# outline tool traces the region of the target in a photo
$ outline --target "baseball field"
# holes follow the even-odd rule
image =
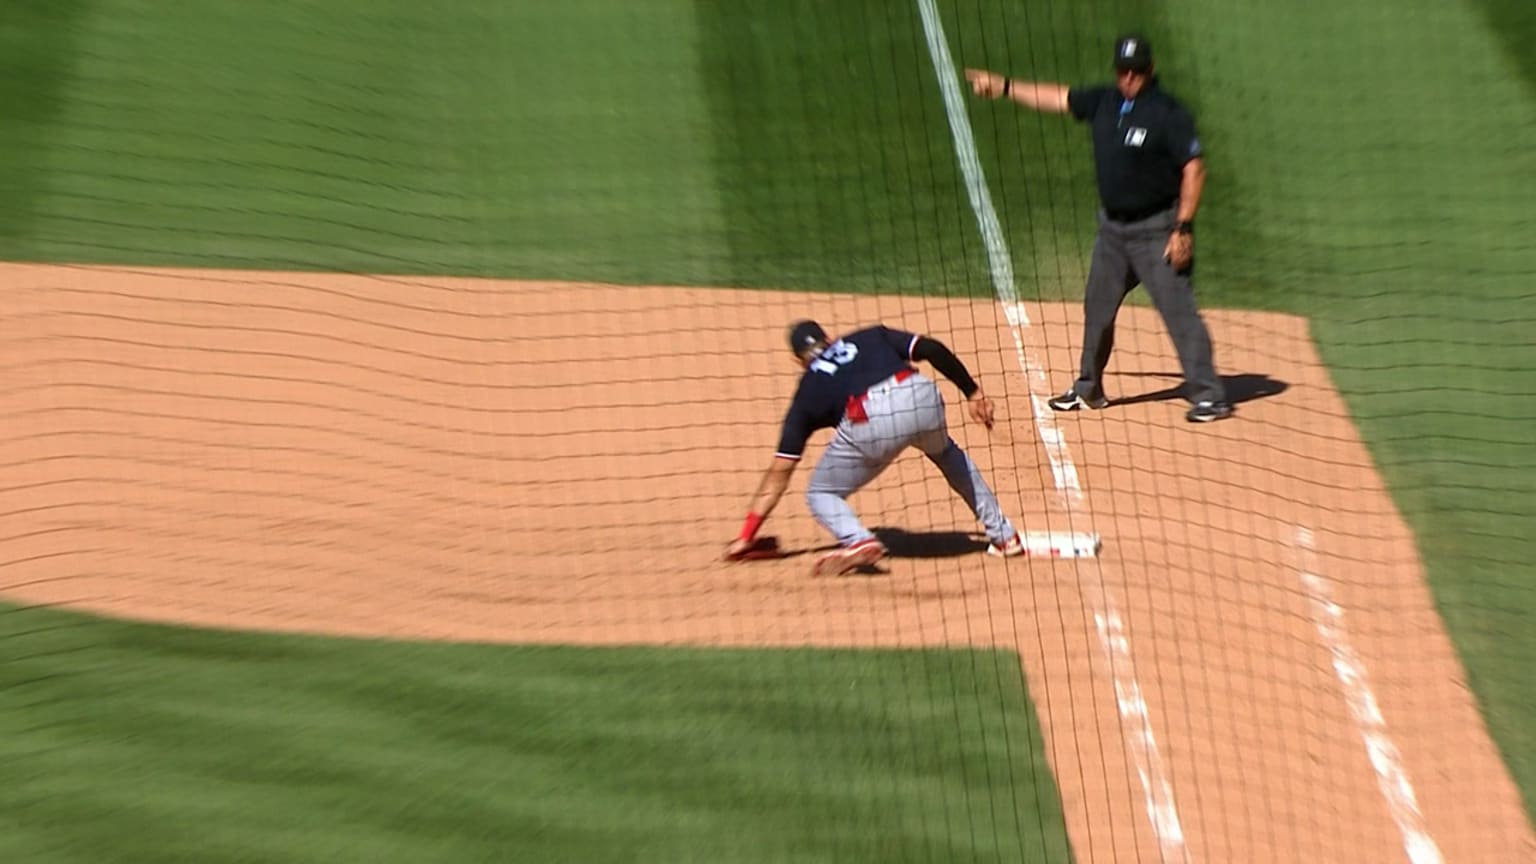
[[[1536,313],[1536,9],[1526,0],[1289,1],[673,0],[493,3],[11,0],[0,17],[0,737],[0,859],[8,861],[897,861],[1535,861],[1536,763]],[[806,572],[829,539],[804,510],[804,470],[766,527],[789,552],[781,561],[720,562],[773,445],[795,379],[783,327],[808,315],[839,331],[878,321],[943,338],[976,372],[1000,410],[991,432],[965,420],[949,385],[951,426],[1022,529],[1096,532],[1104,543],[1096,559],[990,559],[966,509],[914,453],[851,500],[894,553],[874,571],[815,581]],[[1210,427],[1184,423],[1172,346],[1141,291],[1122,314],[1107,411],[1061,416],[1041,407],[1076,369],[1083,278],[1094,226],[1092,162],[1081,126],[972,98],[956,75],[966,65],[1068,83],[1104,80],[1111,39],[1134,28],[1153,42],[1164,82],[1196,115],[1211,172],[1197,228],[1199,296],[1238,414]]]

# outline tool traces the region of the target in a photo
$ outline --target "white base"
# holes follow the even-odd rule
[[[1027,557],[1095,558],[1102,544],[1099,535],[1085,532],[1020,532],[1020,538]]]

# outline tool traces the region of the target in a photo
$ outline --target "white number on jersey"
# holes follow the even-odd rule
[[[816,372],[829,375],[835,375],[839,368],[848,364],[854,360],[858,352],[857,346],[839,339],[829,347],[810,364],[810,369]]]

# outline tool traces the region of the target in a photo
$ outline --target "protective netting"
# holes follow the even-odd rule
[[[1521,860],[1533,842],[1519,792],[1532,781],[1532,512],[1531,157],[1516,143],[1536,132],[1536,83],[1500,45],[1532,22],[1496,4],[1308,2],[1232,10],[1210,0],[1160,4],[972,0],[465,4],[206,3],[155,11],[124,2],[26,4],[6,13],[1,237],[0,312],[0,647],[0,753],[27,778],[7,794],[25,856],[107,848],[65,829],[103,810],[153,824],[132,854],[208,853],[172,827],[208,783],[246,788],[220,738],[260,748],[389,742],[326,765],[389,804],[316,823],[280,854],[361,853],[394,826],[426,845],[369,854],[443,860],[1056,860],[1105,861]],[[1084,126],[971,93],[964,68],[1071,85],[1108,81],[1112,38],[1133,29],[1152,42],[1161,83],[1192,109],[1208,156],[1194,283],[1235,417],[1191,425],[1167,325],[1137,290],[1120,313],[1104,411],[1054,412],[1047,403],[1077,375],[1083,291],[1098,210]],[[909,449],[848,499],[891,554],[844,576],[809,575],[836,540],[806,507],[807,480],[836,432],[819,431],[762,532],[779,540],[778,560],[721,561],[772,458],[799,376],[784,328],[814,317],[835,337],[878,323],[951,347],[997,407],[993,429],[974,422],[955,386],[921,362],[946,399],[948,431],[1028,538],[1096,537],[1095,557],[989,557],[982,527],[932,462]],[[204,817],[237,849],[242,806],[316,810],[317,766],[288,749],[264,791],[211,799]],[[410,668],[408,694],[370,676],[366,696],[289,727],[208,681],[247,681],[262,703],[308,705],[358,664]],[[387,645],[260,641],[250,631],[605,648],[602,652],[385,655]],[[453,777],[458,759],[488,794],[482,811],[412,816],[406,771]],[[144,804],[121,778],[128,744],[183,727],[198,742],[154,775],[159,798]],[[202,635],[131,629],[50,608],[225,629]],[[381,718],[418,714],[433,722],[385,734]],[[439,729],[466,750],[428,755]]]

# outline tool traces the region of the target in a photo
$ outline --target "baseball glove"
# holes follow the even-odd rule
[[[762,536],[755,539],[751,545],[736,553],[728,555],[727,559],[733,561],[775,559],[785,557],[776,536]]]

